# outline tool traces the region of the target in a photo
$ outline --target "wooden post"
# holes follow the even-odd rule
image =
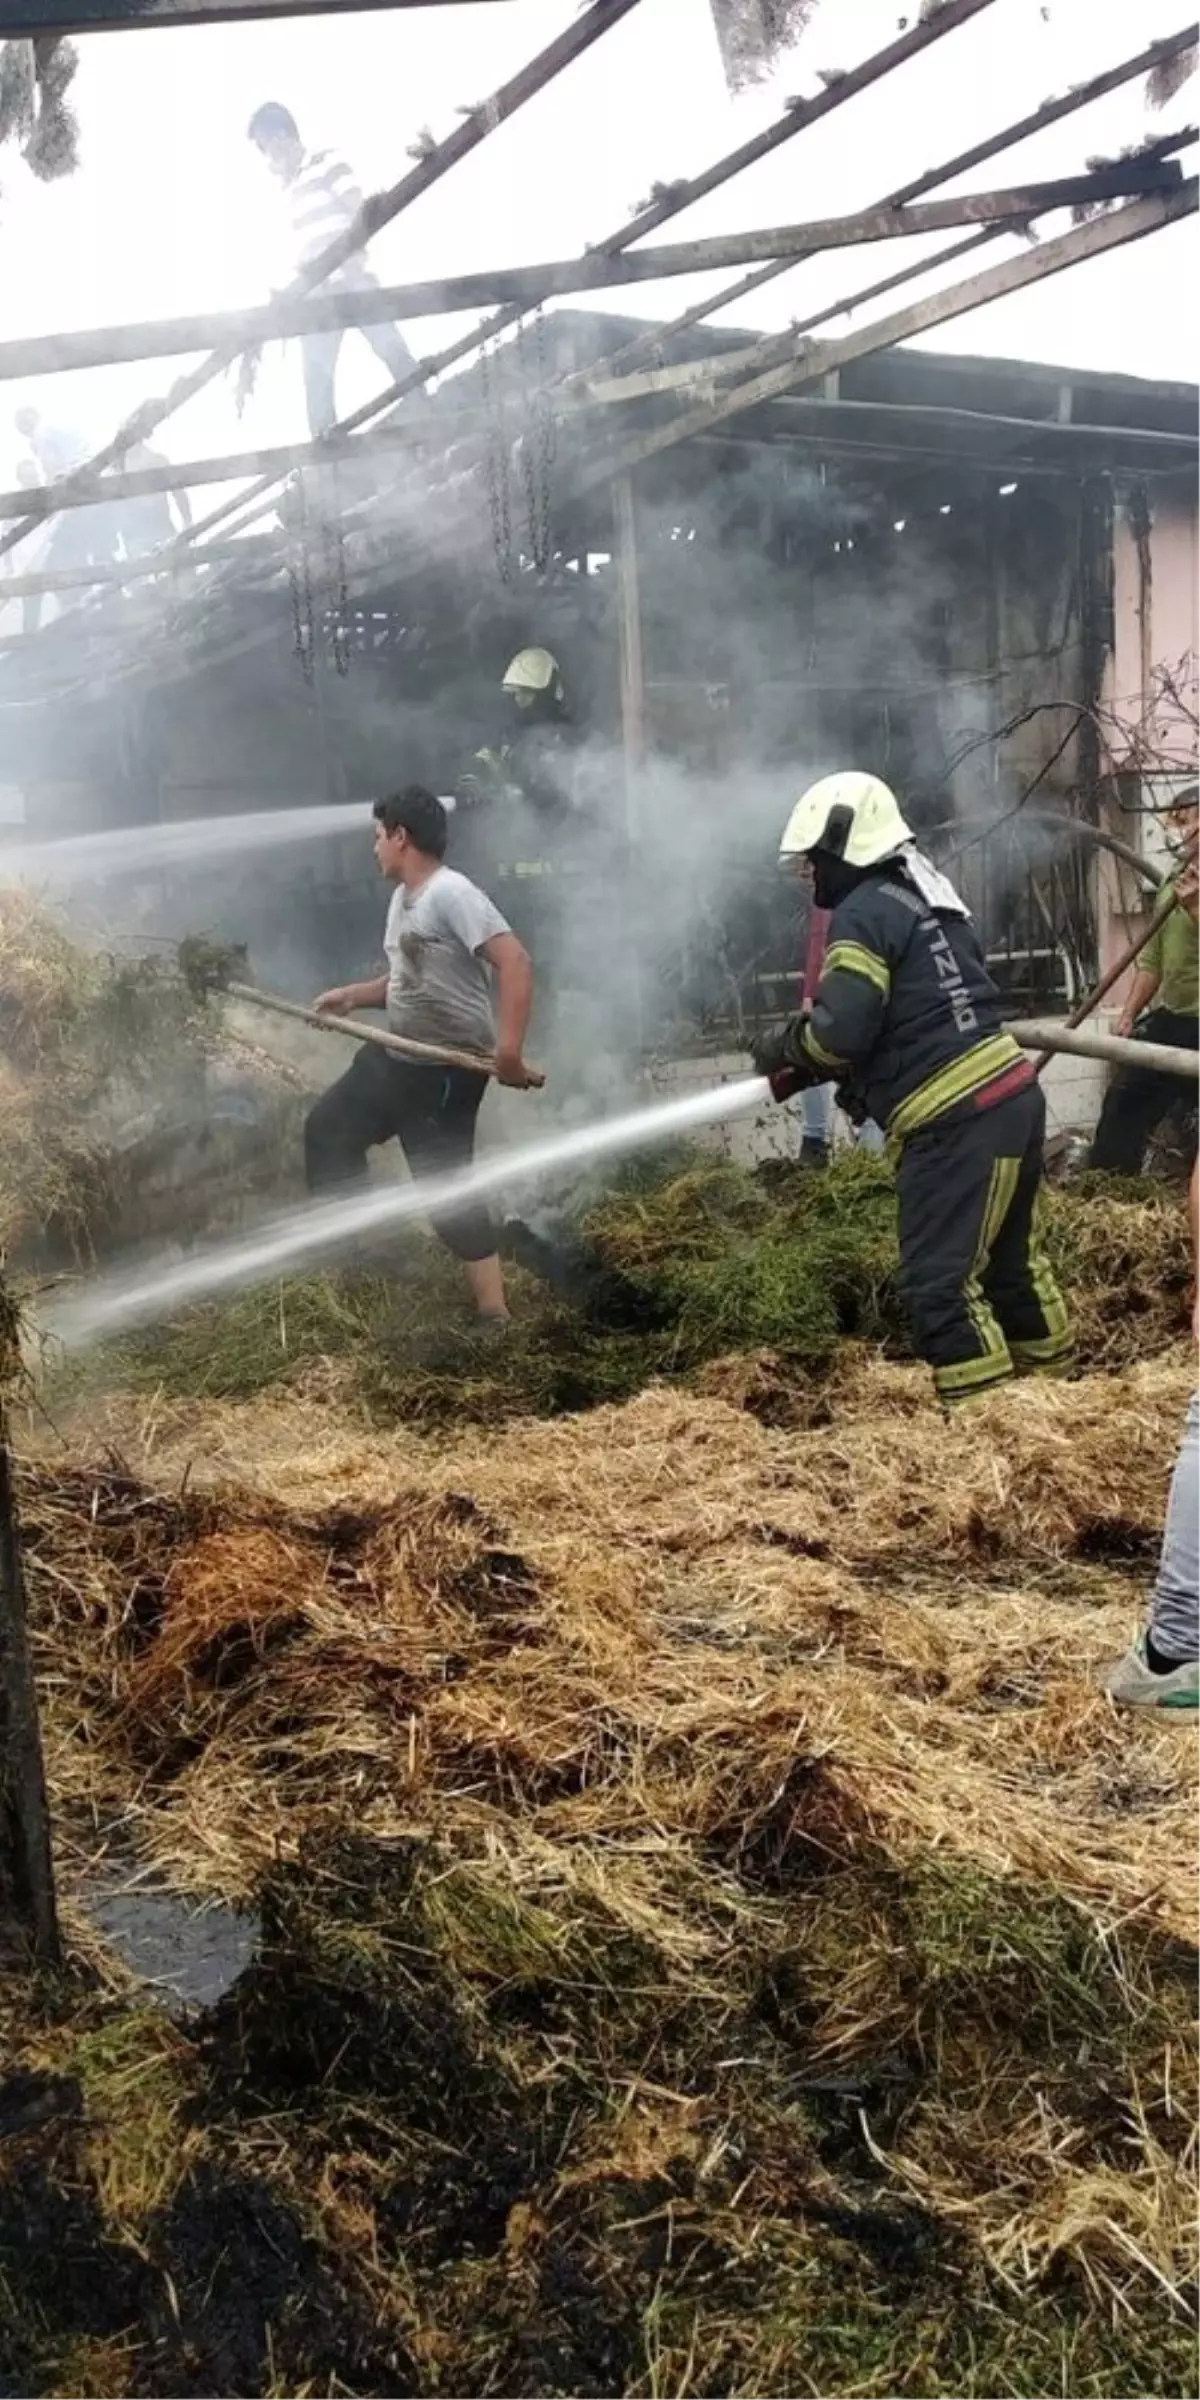
[[[614,536],[618,574],[621,708],[625,771],[626,828],[631,849],[636,845],[640,822],[640,778],[645,756],[645,694],[635,502],[631,475],[621,474],[613,488]]]
[[[0,1901],[11,1902],[37,1964],[54,1969],[61,1962],[49,1819],[36,1693],[28,1647],[20,1534],[3,1391],[0,1381]],[[7,1326],[8,1304],[0,1283],[0,1341],[6,1350],[16,1334]],[[0,1356],[0,1380],[6,1374],[7,1360]]]
[[[642,774],[646,754],[645,687],[637,545],[637,515],[632,476],[627,471],[618,478],[613,487],[614,545],[618,575],[620,687],[624,774],[626,857],[631,922],[641,824]],[[644,1021],[643,997],[639,964],[635,953],[630,962],[635,1021],[640,1037]]]

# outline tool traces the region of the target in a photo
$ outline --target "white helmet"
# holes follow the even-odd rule
[[[560,706],[566,696],[558,662],[550,651],[542,647],[529,647],[518,652],[511,661],[502,680],[502,690],[527,707],[535,696],[550,693]]]
[[[795,804],[782,836],[779,856],[786,861],[820,848],[855,868],[867,868],[891,856],[913,837],[893,792],[881,779],[862,771],[840,771],[816,781]]]

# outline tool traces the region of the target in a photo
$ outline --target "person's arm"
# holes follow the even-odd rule
[[[1130,1038],[1138,1019],[1151,1002],[1159,989],[1163,967],[1161,926],[1140,951],[1129,997],[1113,1029],[1121,1038]]]
[[[1136,972],[1128,1000],[1117,1021],[1114,1030],[1121,1038],[1129,1038],[1133,1033],[1137,1020],[1150,1004],[1158,990],[1161,978],[1160,972],[1140,965]]]
[[[797,1036],[796,1049],[826,1077],[839,1077],[868,1058],[879,1040],[890,996],[891,972],[884,935],[871,920],[879,914],[877,903],[867,902],[861,908],[862,921],[839,926],[825,954],[820,980]]]
[[[533,981],[531,961],[522,944],[511,931],[495,934],[481,944],[478,953],[489,965],[496,975],[496,1074],[498,1082],[516,1089],[528,1089],[531,1080],[522,1053],[531,1010]]]
[[[356,1009],[382,1009],[386,1006],[389,976],[385,972],[378,977],[342,987],[334,987],[320,994],[311,1005],[315,1013],[339,1016],[349,1015]]]

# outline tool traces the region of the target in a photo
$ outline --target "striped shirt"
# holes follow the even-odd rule
[[[331,150],[306,152],[300,166],[287,191],[298,266],[305,267],[349,228],[362,205],[363,196],[347,164]]]

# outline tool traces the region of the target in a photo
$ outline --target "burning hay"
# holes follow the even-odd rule
[[[267,1118],[280,1107],[282,1078],[266,1060],[239,1052],[188,981],[168,959],[120,959],[89,950],[21,887],[0,886],[0,1101],[5,1125],[0,1170],[0,1250],[60,1265],[105,1245],[129,1213],[138,1190],[163,1172],[162,1155],[197,1129],[208,1130],[207,1087],[214,1062],[245,1075],[261,1089]]]
[[[130,1465],[28,1465],[25,1508],[52,1776],[67,1855],[110,1822],[171,1885],[258,1903],[261,1955],[221,2007],[189,2029],[99,1998],[18,2029],[13,2058],[60,2095],[0,2183],[0,2257],[18,2300],[1,2368],[34,2389],[485,2392],[1182,2392],[1188,2385],[1194,1759],[1179,1724],[1118,1722],[1091,1675],[1125,1640],[1151,1566],[1189,1371],[1176,1363],[1000,1394],[963,1419],[953,1461],[921,1373],[851,1349],[825,1381],[826,1423],[780,1430],[727,1399],[656,1385],[620,1407],[429,1438],[375,1432],[310,1389],[110,1410]],[[44,2276],[24,2221],[74,2245],[70,2294]]]

